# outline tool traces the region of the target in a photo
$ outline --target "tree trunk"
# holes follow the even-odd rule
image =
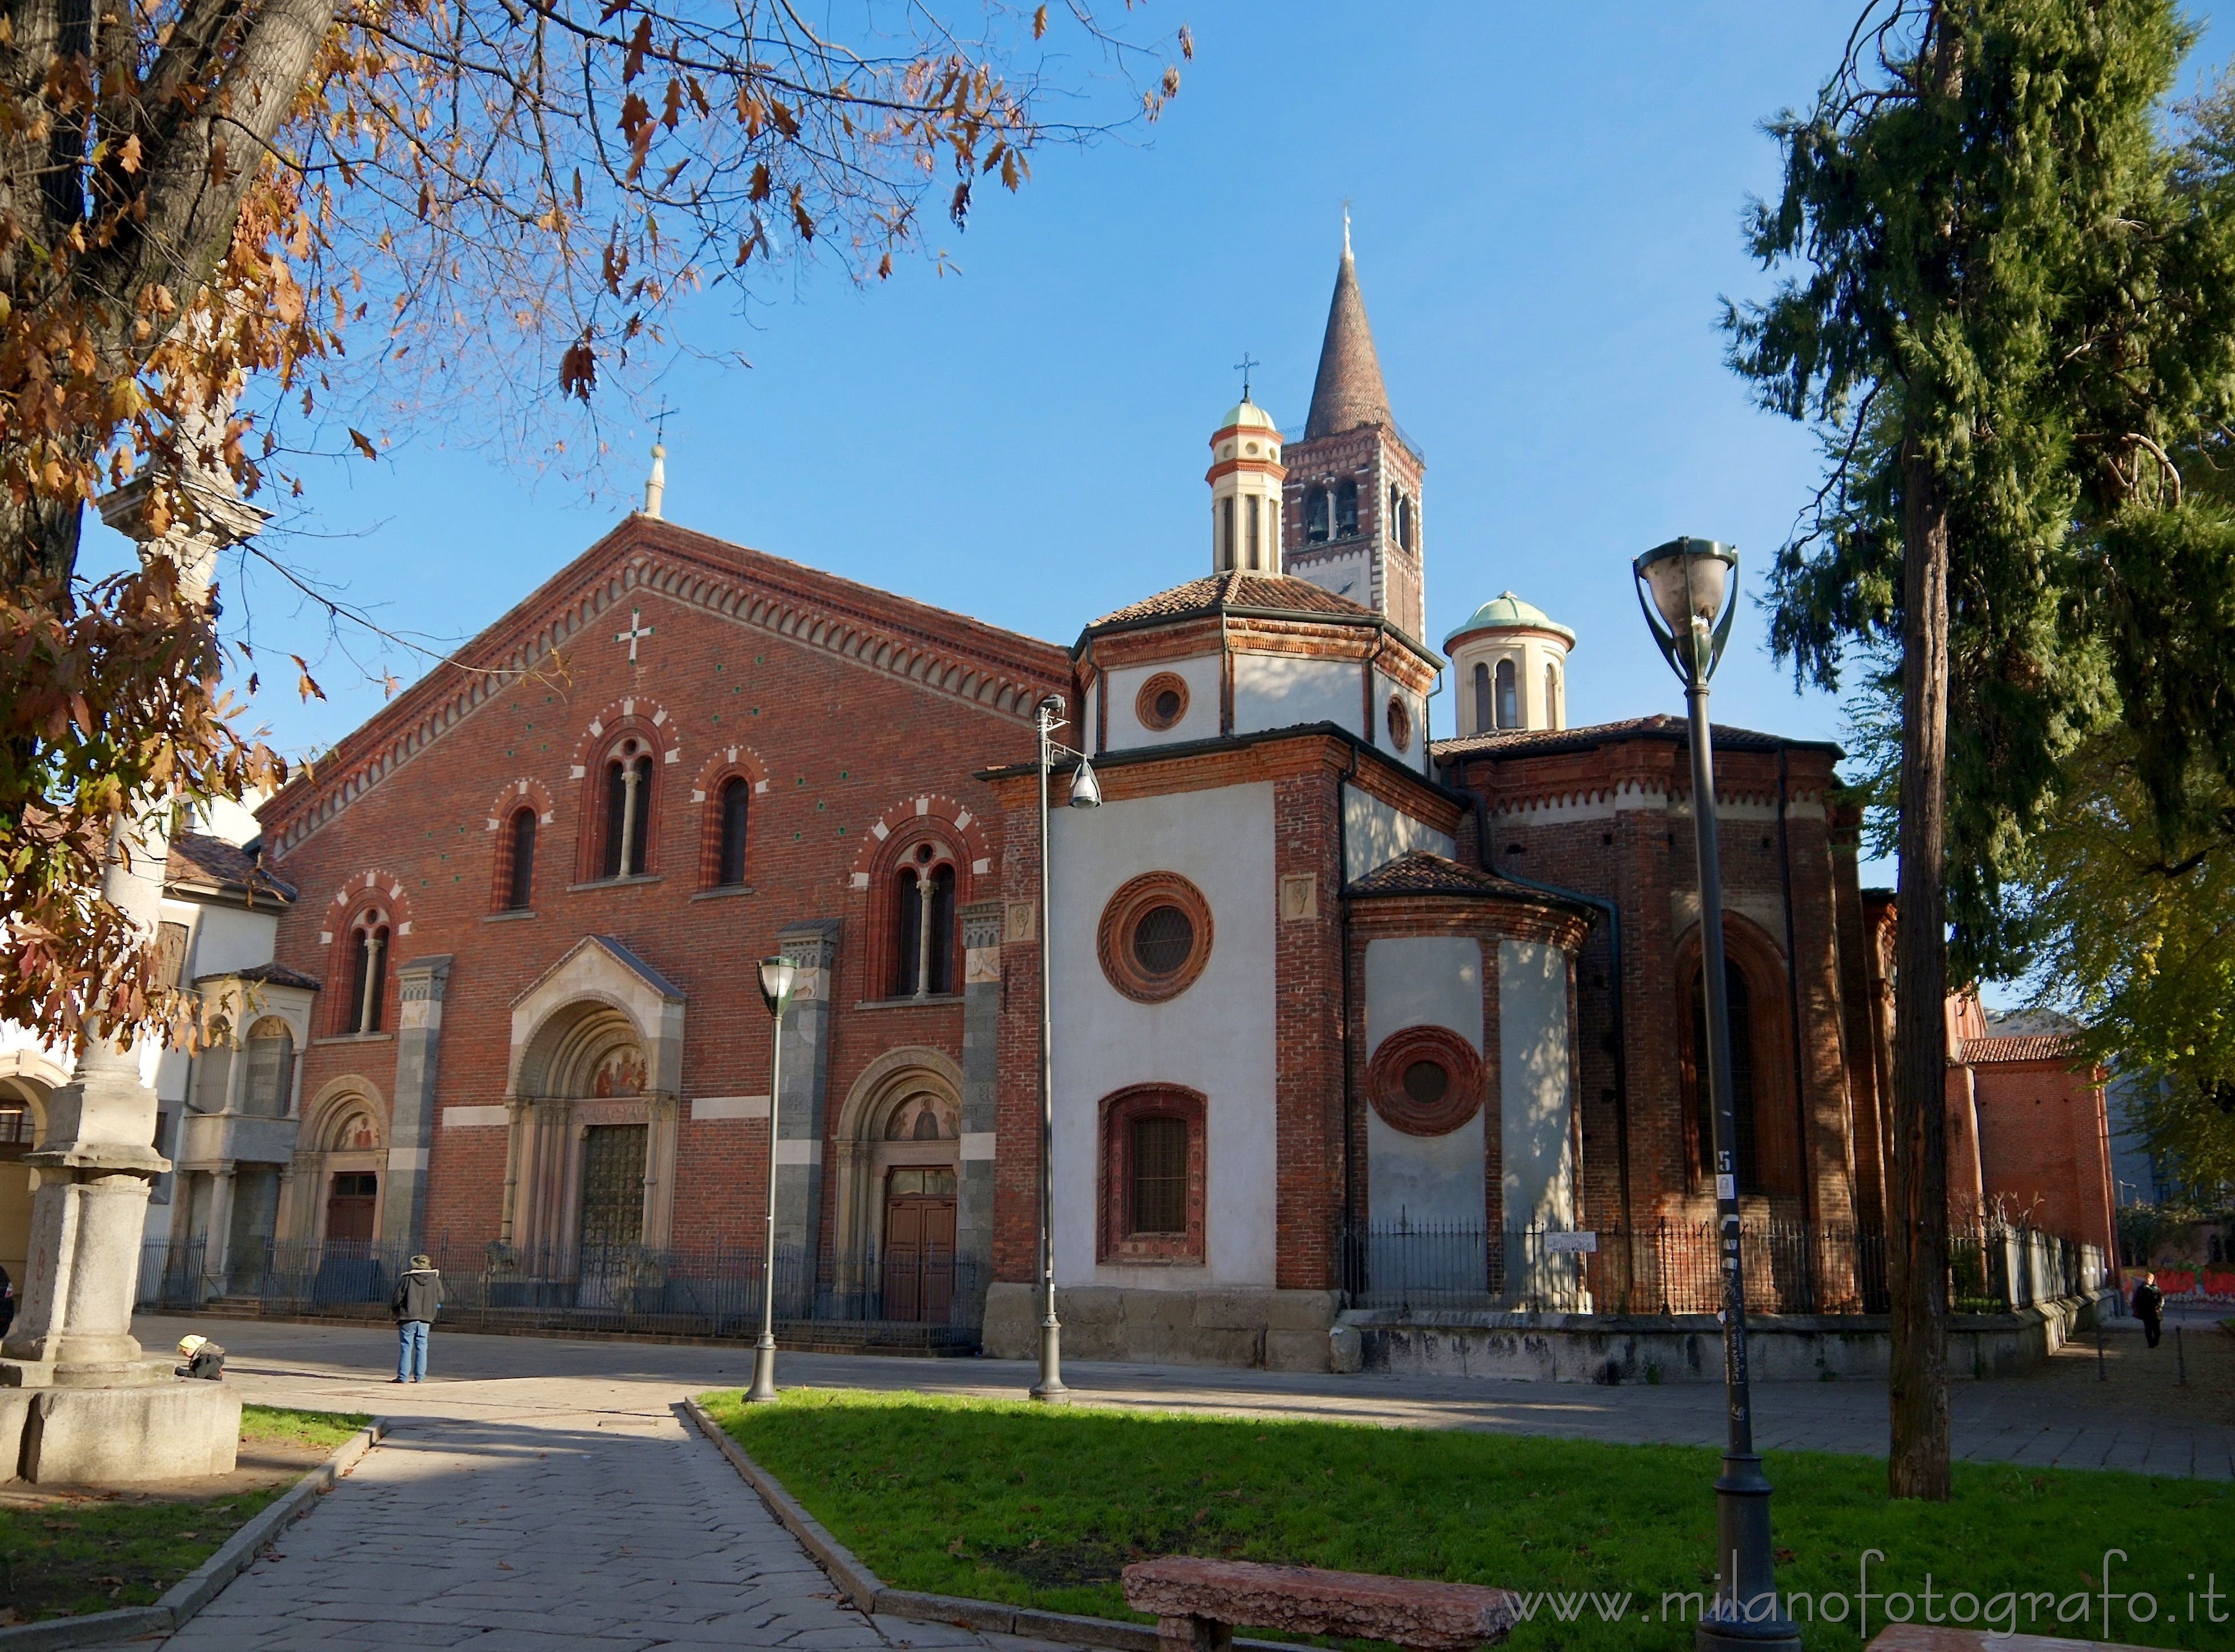
[[[1893,1164],[1889,1201],[1891,1347],[1889,1487],[1891,1497],[1946,1500],[1950,1495],[1946,1124],[1945,782],[1949,683],[1949,509],[1938,476],[1913,434],[1905,441],[1902,458],[1904,501],[1903,740],[1899,802],[1895,1061],[1891,1140]]]

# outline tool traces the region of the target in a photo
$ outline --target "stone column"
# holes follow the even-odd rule
[[[382,1206],[382,1239],[385,1244],[406,1254],[423,1246],[427,1177],[435,1118],[435,1096],[442,1003],[452,958],[446,954],[414,958],[397,967],[401,1012],[390,1129],[386,1190]]]
[[[965,1269],[957,1287],[968,1286],[969,1300],[957,1309],[957,1323],[978,1323],[993,1271],[997,1064],[1001,1000],[1002,903],[997,900],[967,904],[960,913],[965,950],[963,1065],[956,1245]]]
[[[827,1133],[827,1092],[831,993],[839,925],[836,920],[812,920],[788,925],[778,932],[778,951],[796,968],[796,984],[782,1019],[782,1094],[775,1098],[777,1132],[776,1200],[778,1253],[796,1247],[805,1254],[810,1268],[820,1242],[823,1212],[823,1147]]]

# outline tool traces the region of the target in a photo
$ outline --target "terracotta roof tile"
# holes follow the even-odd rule
[[[297,893],[295,886],[264,869],[256,858],[238,846],[214,836],[181,832],[174,836],[169,846],[171,862],[167,868],[166,882],[180,886],[213,888],[221,893],[253,893],[275,897],[283,903],[293,901]]]
[[[318,991],[324,985],[320,979],[272,961],[233,971],[220,972],[196,977],[196,984],[212,980],[236,979],[257,983]]]
[[[1688,744],[1688,724],[1686,718],[1668,714],[1567,729],[1543,731],[1517,730],[1480,733],[1434,742],[1433,751],[1440,761],[1481,757],[1502,758],[1540,756],[1585,751],[1631,739],[1652,739]],[[1827,743],[1794,738],[1723,725],[1713,725],[1713,737],[1717,750],[1774,751],[1784,747],[1825,746]]]
[[[1090,633],[1110,627],[1206,617],[1225,611],[1295,615],[1301,618],[1379,620],[1380,616],[1370,609],[1301,579],[1271,574],[1232,572],[1192,580],[1096,620],[1086,627]]]
[[[1353,259],[1347,240],[1332,300],[1305,430],[1307,441],[1328,436],[1365,426],[1393,424],[1386,391],[1356,276]]]
[[[1552,891],[1537,889],[1426,850],[1414,850],[1385,864],[1350,884],[1347,892],[1353,899],[1407,895],[1441,895],[1515,901],[1538,906],[1574,904]]]
[[[2045,1061],[2072,1062],[2081,1055],[2077,1038],[2069,1033],[1970,1038],[1963,1040],[1964,1059],[1974,1065]]]

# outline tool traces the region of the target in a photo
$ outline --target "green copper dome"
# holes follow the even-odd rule
[[[1452,642],[1465,634],[1485,630],[1508,629],[1540,629],[1563,637],[1571,647],[1576,643],[1576,634],[1572,629],[1553,620],[1540,609],[1507,590],[1478,608],[1469,620],[1448,633],[1444,643],[1447,651]]]

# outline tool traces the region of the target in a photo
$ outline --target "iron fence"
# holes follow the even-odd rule
[[[1663,1221],[1630,1229],[1601,1229],[1587,1236],[1533,1228],[1504,1230],[1465,1223],[1355,1223],[1344,1235],[1342,1280],[1353,1307],[1414,1311],[1556,1311],[1658,1314],[1714,1313],[1722,1307],[1721,1254],[1715,1223]],[[1740,1226],[1746,1298],[1749,1311],[1769,1314],[1877,1314],[1891,1307],[1886,1236],[1874,1228],[1793,1220],[1756,1219]],[[2100,1288],[2107,1276],[2101,1249],[2013,1223],[1958,1228],[1950,1236],[1950,1295],[1956,1312],[2000,1313]]]
[[[553,1247],[534,1249],[496,1244],[467,1249],[436,1241],[424,1249],[443,1279],[442,1323],[456,1328],[531,1328],[729,1337],[757,1334],[762,1314],[763,1255],[757,1248]],[[213,1268],[204,1240],[144,1244],[137,1297],[142,1308],[190,1308],[211,1302],[268,1314],[377,1316],[414,1253],[412,1247],[379,1242],[250,1242]],[[775,1316],[779,1323],[916,1328],[935,1342],[941,1332],[976,1332],[986,1289],[976,1259],[939,1249],[862,1254],[810,1253],[803,1247],[779,1245],[775,1256]]]

